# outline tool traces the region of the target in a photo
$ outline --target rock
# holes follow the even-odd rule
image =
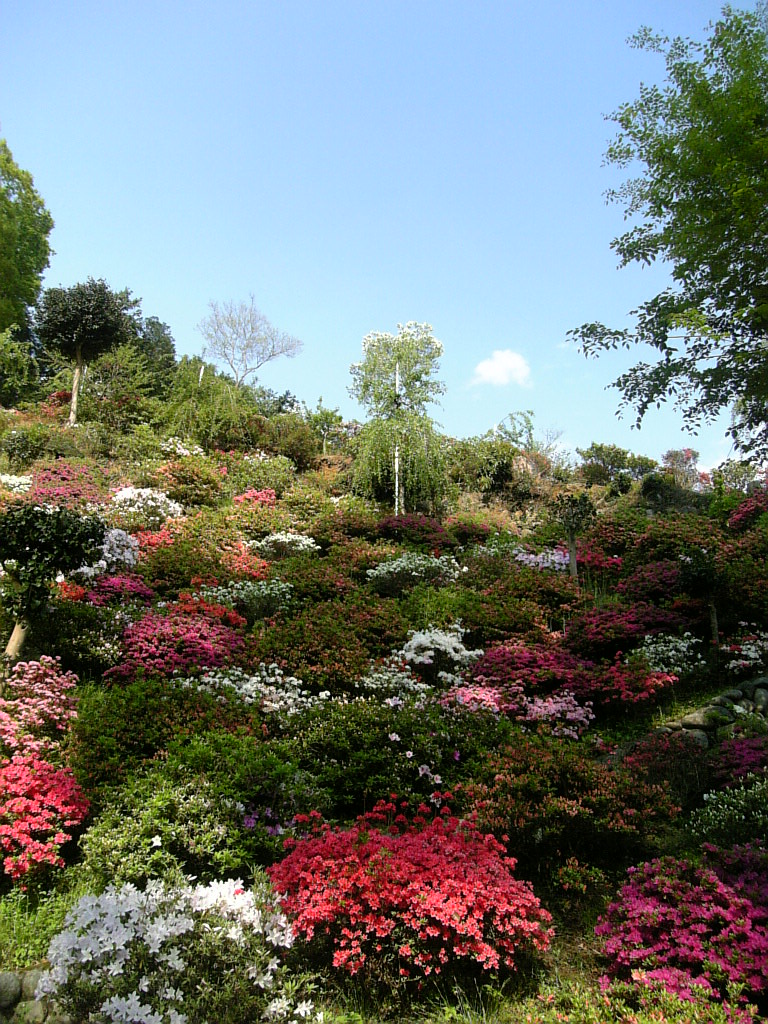
[[[761,713],[765,714],[768,710],[768,689],[758,688],[754,690],[753,700],[757,710]]]
[[[753,701],[746,698],[743,698],[737,702],[735,706],[740,707],[744,710],[745,713],[752,713],[757,709]]]
[[[0,1009],[5,1010],[13,1007],[20,1000],[22,989],[21,981],[18,975],[9,971],[0,971]]]
[[[715,697],[710,701],[710,705],[713,706],[730,709],[734,707],[734,701],[723,694]]]
[[[679,731],[683,728],[681,720],[672,720],[665,723],[668,729],[672,731]]]
[[[38,983],[43,973],[42,969],[34,969],[24,972],[21,979],[22,985],[22,989],[21,1000],[32,1001],[35,999],[35,994]]]
[[[41,1024],[46,1020],[47,1012],[47,1006],[41,1001],[32,1000],[21,1002],[17,1007],[12,1019],[12,1024]]]
[[[698,745],[704,749],[708,748],[710,744],[709,738],[706,732],[700,729],[691,728],[686,730],[686,735],[690,736]]]
[[[722,697],[732,702],[737,703],[745,696],[742,689],[730,689],[721,694]]]
[[[682,720],[683,729],[690,730],[702,729],[707,731],[716,729],[733,721],[736,716],[733,712],[724,708],[708,706],[684,716]]]
[[[763,688],[768,689],[768,676],[763,676],[739,684],[739,686],[742,691],[743,695],[749,699],[754,699],[753,695],[756,688]]]

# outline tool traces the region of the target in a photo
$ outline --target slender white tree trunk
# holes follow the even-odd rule
[[[76,355],[76,364],[73,379],[70,411],[67,425],[72,428],[76,423],[78,398],[83,376],[84,369],[81,352],[78,348]]]

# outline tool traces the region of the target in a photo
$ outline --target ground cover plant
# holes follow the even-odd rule
[[[203,450],[187,439],[156,439],[147,456],[109,465],[81,458],[32,465],[28,481],[4,473],[0,511],[21,541],[42,522],[48,539],[38,567],[3,549],[1,624],[9,634],[22,610],[28,617],[25,658],[8,664],[0,693],[0,949],[15,947],[13,966],[31,966],[46,957],[40,942],[9,938],[36,929],[51,939],[44,990],[86,1021],[248,1019],[352,1021],[498,1013],[500,1021],[748,1020],[750,1000],[766,1009],[765,787],[768,725],[751,695],[728,729],[705,749],[690,732],[654,732],[676,701],[704,699],[765,673],[768,649],[761,613],[768,542],[762,500],[735,499],[729,515],[648,513],[638,482],[620,496],[597,495],[597,516],[577,539],[577,576],[570,575],[566,536],[541,507],[531,507],[524,538],[509,512],[445,508],[394,517],[367,499],[335,493],[342,477],[300,472],[285,457],[261,452]],[[553,982],[573,948],[587,949],[582,986]],[[83,551],[65,547],[68,523]],[[54,929],[35,926],[47,906]],[[87,964],[74,950],[85,944],[94,956]]]

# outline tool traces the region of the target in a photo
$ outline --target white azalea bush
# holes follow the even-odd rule
[[[98,558],[93,564],[78,568],[73,574],[81,580],[89,580],[104,573],[133,568],[138,563],[139,547],[138,541],[122,528],[111,528],[106,530]]]
[[[14,494],[20,494],[25,493],[30,490],[32,483],[32,475],[22,475],[6,474],[0,473],[0,490],[4,490]]]
[[[426,630],[411,631],[405,645],[396,653],[426,682],[432,685],[453,686],[460,680],[460,672],[484,654],[483,650],[468,650],[463,643],[464,629],[457,623],[448,629],[440,629],[430,625]]]
[[[650,670],[672,674],[681,678],[703,675],[707,670],[707,663],[702,652],[704,645],[702,640],[687,632],[680,636],[662,634],[646,636],[640,646],[625,661],[629,662],[633,658],[642,658]]]
[[[250,622],[269,617],[287,609],[291,603],[294,589],[291,584],[277,579],[265,580],[233,580],[222,586],[201,586],[199,592],[204,600],[235,609],[245,616]]]
[[[315,554],[319,553],[321,548],[312,537],[291,531],[271,533],[259,541],[251,541],[249,547],[262,557],[268,560],[274,560],[291,557],[296,555]]]
[[[158,530],[168,519],[180,517],[184,514],[183,506],[178,502],[173,500],[163,491],[157,488],[123,487],[112,496],[108,512],[111,521],[128,531],[147,530]]]
[[[311,987],[304,976],[292,976],[284,964],[284,952],[294,943],[289,919],[275,908],[276,900],[268,883],[262,876],[249,891],[237,880],[194,886],[168,887],[159,882],[149,883],[143,892],[131,884],[108,888],[99,896],[84,896],[67,916],[63,930],[52,940],[48,952],[49,970],[42,975],[36,993],[37,998],[51,997],[79,1024],[209,1024],[223,1020],[230,1024],[250,1024],[262,1020],[281,1022],[321,1021],[321,1016],[306,997]]]
[[[727,671],[740,678],[748,678],[750,674],[758,674],[764,671],[768,665],[768,633],[753,623],[739,622],[739,634],[725,642],[721,647],[721,654],[728,659],[725,666]]]
[[[416,552],[407,552],[400,556],[380,563],[366,572],[368,580],[375,592],[383,596],[398,596],[405,588],[420,583],[443,585],[456,580],[461,576],[462,570],[455,558],[450,555],[435,556]]]
[[[704,805],[694,811],[691,817],[690,827],[693,834],[705,842],[724,847],[759,841],[768,844],[768,778],[749,773],[735,785],[722,791],[714,791],[704,795]]]
[[[196,677],[176,679],[179,685],[212,695],[221,701],[239,701],[247,705],[258,705],[264,713],[272,713],[282,720],[290,718],[316,706],[324,704],[331,697],[328,690],[314,695],[306,689],[303,682],[296,677],[287,675],[275,664],[260,663],[254,672],[247,672],[236,667],[229,667],[209,670]]]

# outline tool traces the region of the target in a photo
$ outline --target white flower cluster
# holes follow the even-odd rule
[[[704,795],[704,806],[695,810],[691,815],[690,828],[694,835],[707,842],[728,847],[760,840],[764,843],[768,838],[768,777],[749,773],[737,784],[728,789],[710,792]]]
[[[163,440],[160,444],[160,449],[163,454],[178,457],[201,456],[205,454],[203,449],[198,445],[193,442],[185,441],[177,437],[173,436]]]
[[[537,553],[530,552],[521,546],[516,539],[504,534],[497,533],[493,535],[482,545],[477,548],[478,552],[495,557],[507,557],[529,567],[540,569],[551,569],[555,571],[564,571],[568,569],[569,561],[568,552],[560,548],[545,549]]]
[[[385,703],[401,702],[403,698],[423,696],[431,692],[432,687],[417,676],[401,656],[394,654],[381,661],[372,664],[366,674],[355,683],[355,688],[367,691],[385,698]]]
[[[169,519],[182,516],[184,512],[183,506],[169,497],[161,489],[153,488],[122,487],[112,496],[111,506],[115,513],[129,524],[150,529],[157,529]]]
[[[482,650],[469,650],[462,643],[464,632],[459,622],[449,629],[445,630],[429,626],[426,630],[409,632],[409,638],[405,645],[395,654],[410,665],[415,666],[418,673],[429,682],[441,682],[452,686],[459,681],[458,672],[484,655]]]
[[[271,533],[260,541],[250,541],[249,547],[267,560],[272,559],[288,557],[301,554],[313,554],[321,551],[320,547],[312,537],[294,532],[293,531]]]
[[[366,571],[366,575],[376,591],[383,594],[395,594],[406,585],[421,582],[436,584],[443,584],[456,580],[461,576],[462,570],[455,558],[450,555],[435,556],[416,552],[407,552],[402,555],[382,562],[373,568]]]
[[[761,631],[755,624],[740,622],[741,636],[723,645],[721,649],[724,654],[730,653],[732,657],[726,664],[726,669],[734,674],[742,676],[750,673],[763,671],[768,663],[768,632]]]
[[[260,663],[256,674],[250,674],[239,668],[233,667],[210,670],[198,677],[182,678],[175,680],[182,686],[214,695],[223,702],[233,698],[249,705],[258,704],[264,712],[270,712],[287,717],[291,717],[317,705],[327,702],[330,697],[330,691],[323,691],[316,695],[305,689],[302,680],[292,676],[286,676],[277,665]]]
[[[207,968],[218,960],[217,986],[229,983],[252,1005],[255,1014],[281,1021],[308,1019],[314,1012],[309,1001],[295,1002],[296,986],[285,975],[276,952],[293,944],[293,932],[287,917],[271,908],[274,896],[265,880],[249,891],[238,880],[214,882],[206,886],[171,888],[151,882],[143,892],[129,884],[119,889],[110,886],[99,897],[85,896],[67,916],[63,931],[52,940],[48,953],[50,969],[41,976],[35,997],[53,996],[66,1011],[90,1003],[89,1020],[117,1024],[186,1024],[191,1009],[196,1020],[206,1016],[205,999],[215,997],[215,987],[197,973],[195,949],[205,944]]]
[[[231,580],[225,585],[214,587],[202,585],[199,590],[200,595],[204,600],[224,605],[240,611],[249,618],[256,619],[267,617],[285,609],[290,604],[294,587],[289,583],[275,579],[266,580]]]
[[[76,570],[74,574],[84,579],[90,579],[109,571],[113,571],[120,568],[133,568],[138,560],[139,545],[137,540],[124,530],[115,527],[106,531],[98,560],[90,566],[83,566]]]
[[[18,494],[27,492],[31,488],[32,482],[32,475],[22,475],[4,474],[0,473],[0,488],[10,492]]]
[[[702,653],[703,641],[687,632],[680,636],[662,634],[647,636],[633,654],[640,655],[652,671],[670,673],[681,677],[703,673],[707,667],[706,661]],[[625,659],[625,663],[631,660],[632,654]]]

